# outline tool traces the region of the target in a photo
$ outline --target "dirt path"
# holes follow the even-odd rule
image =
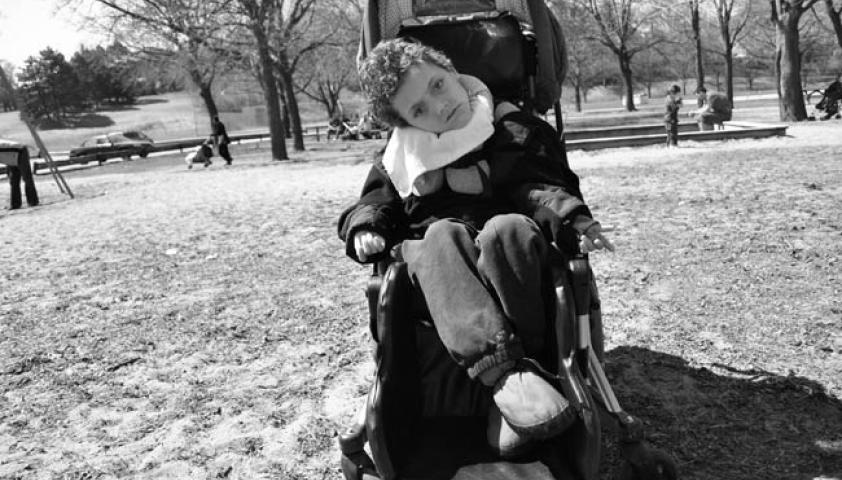
[[[222,478],[339,479],[334,432],[348,423],[364,400],[372,370],[362,291],[368,271],[346,259],[335,233],[335,217],[359,192],[374,143],[319,145],[285,163],[267,163],[265,151],[240,149],[234,166],[187,171],[177,157],[110,165],[66,174],[78,199],[61,197],[47,176],[37,176],[45,206],[0,215],[0,478]],[[790,138],[693,144],[672,151],[658,147],[571,153],[571,164],[582,176],[584,192],[601,220],[614,227],[618,254],[594,257],[605,312],[609,370],[622,402],[647,422],[653,440],[678,458],[684,478],[842,478],[842,280],[838,261],[842,252],[842,134],[838,123],[792,126]],[[607,454],[606,478],[617,474],[612,453]]]

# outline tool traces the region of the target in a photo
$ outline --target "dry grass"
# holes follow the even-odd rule
[[[334,229],[337,214],[358,195],[373,142],[321,144],[285,163],[268,163],[266,152],[237,147],[234,166],[187,171],[177,157],[113,164],[66,174],[77,199],[60,196],[48,176],[37,177],[45,205],[0,215],[0,478],[222,478],[339,479],[335,435],[363,403],[371,368],[362,289],[368,272],[345,259]],[[657,147],[571,154],[571,162],[583,178],[583,189],[601,219],[614,227],[618,253],[594,257],[605,312],[609,371],[622,403],[645,420],[653,441],[677,457],[684,479],[842,478],[842,310],[839,260],[842,247],[842,184],[840,123],[793,126],[794,138],[692,144],[671,152]],[[607,455],[606,473],[615,476],[614,456]]]

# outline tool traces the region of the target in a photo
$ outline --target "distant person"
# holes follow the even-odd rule
[[[700,131],[706,131],[713,130],[715,126],[720,129],[724,129],[724,121],[729,121],[732,117],[732,106],[725,93],[713,92],[706,96],[705,104],[698,109],[690,112],[690,115],[696,119]]]
[[[211,157],[214,155],[211,147],[212,143],[212,139],[209,138],[202,144],[186,155],[185,160],[188,169],[192,169],[194,164],[203,164],[205,168],[206,168],[212,164]]]
[[[696,89],[697,101],[697,108],[701,108],[705,106],[707,102],[707,91],[705,87],[700,86]]]
[[[212,124],[212,134],[213,142],[217,148],[219,155],[225,160],[227,165],[232,165],[232,158],[229,151],[228,146],[230,143],[230,139],[225,128],[224,124],[220,121],[218,116],[214,116]]]
[[[666,111],[664,118],[666,130],[666,139],[667,147],[678,147],[678,112],[682,104],[682,100],[680,96],[681,88],[677,85],[673,85],[667,92],[665,104]]]
[[[21,207],[22,201],[20,183],[23,179],[27,204],[31,207],[37,206],[39,201],[31,168],[29,152],[26,146],[12,141],[0,139],[0,163],[6,165],[7,173],[10,183],[11,196],[9,209],[17,209]]]
[[[820,120],[827,120],[835,116],[839,119],[839,109],[838,104],[841,99],[842,101],[842,85],[838,78],[827,87],[826,88],[821,99],[815,107],[816,110],[822,113]]]

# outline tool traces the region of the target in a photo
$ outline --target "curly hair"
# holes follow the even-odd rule
[[[415,41],[401,38],[397,38],[380,42],[369,54],[361,64],[359,70],[361,86],[367,98],[370,111],[378,120],[391,126],[402,127],[408,124],[393,107],[391,103],[394,96],[401,85],[407,71],[413,66],[425,62],[435,65],[451,72],[457,73],[450,59],[443,53],[435,49]]]

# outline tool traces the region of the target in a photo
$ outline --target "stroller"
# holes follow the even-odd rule
[[[201,144],[185,156],[184,160],[188,169],[192,169],[194,164],[201,164],[206,168],[212,164],[211,157],[213,156],[212,141],[211,139],[207,139]]]
[[[839,118],[839,102],[842,101],[842,83],[838,80],[836,80],[827,87],[824,92],[821,100],[816,104],[815,108],[817,112],[822,112],[820,119],[825,120],[835,117]]]
[[[546,323],[554,344],[538,362],[553,374],[553,382],[576,409],[578,420],[560,436],[542,442],[532,453],[510,462],[493,455],[486,443],[485,432],[490,395],[479,382],[471,381],[462,369],[450,358],[431,323],[423,296],[413,290],[406,265],[397,259],[376,264],[366,290],[371,333],[376,343],[377,374],[358,422],[339,435],[342,469],[346,480],[545,479],[597,479],[601,454],[601,416],[617,424],[628,478],[647,479],[676,479],[674,462],[667,455],[649,446],[644,440],[641,422],[622,410],[602,370],[603,338],[599,301],[593,276],[585,254],[566,259],[559,251],[548,268]],[[560,26],[542,0],[372,0],[366,5],[360,52],[362,57],[382,39],[408,35],[448,54],[458,71],[480,78],[499,97],[541,114],[554,107],[560,133],[559,97],[566,61]]]

